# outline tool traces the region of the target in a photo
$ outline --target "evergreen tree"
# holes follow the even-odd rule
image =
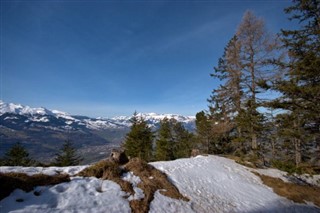
[[[215,101],[214,105],[209,106],[210,111],[210,115],[209,117],[211,125],[211,143],[209,149],[209,153],[213,153],[218,154],[224,153],[226,151],[225,148],[230,144],[231,140],[230,134],[234,128],[234,122],[232,119],[233,114],[230,114],[230,111],[228,111],[228,106],[224,100],[222,99],[227,98],[219,89],[215,99],[211,99]]]
[[[262,99],[259,99],[258,94],[264,91],[263,85],[272,80],[276,73],[272,66],[268,66],[275,55],[283,56],[276,52],[279,45],[277,39],[266,31],[264,23],[262,19],[258,18],[251,12],[247,11],[244,15],[235,35],[229,42],[225,49],[223,56],[220,59],[214,73],[210,76],[221,79],[222,83],[218,88],[214,89],[209,100],[210,116],[213,122],[213,132],[216,144],[228,143],[232,136],[234,142],[239,142],[242,151],[245,147],[244,141],[251,140],[251,149],[254,150],[258,149],[257,137],[263,130],[264,116],[257,110],[262,104]],[[236,134],[232,131],[236,128]]]
[[[245,86],[244,84],[243,73],[240,55],[241,45],[237,36],[234,36],[229,42],[226,47],[223,55],[219,60],[218,66],[214,68],[214,73],[210,76],[220,79],[224,83],[216,89],[213,90],[211,96],[208,100],[210,104],[209,108],[210,110],[210,116],[212,120],[212,132],[214,140],[213,153],[219,153],[227,151],[225,148],[229,147],[231,140],[231,132],[233,135],[234,148],[238,151],[239,143],[243,149],[243,126],[237,123],[238,119],[234,119],[242,113],[244,109],[243,103],[242,103],[245,96],[244,90]],[[236,135],[232,130],[236,127]]]
[[[177,122],[175,119],[174,121],[170,121],[173,123],[174,139],[174,154],[173,159],[184,158],[189,157],[191,152],[193,139],[193,134],[188,132],[185,128],[181,122]]]
[[[244,92],[243,90],[244,86],[241,61],[240,60],[240,51],[241,45],[236,35],[229,42],[226,47],[223,55],[219,60],[218,66],[214,68],[214,72],[211,77],[217,78],[221,81],[223,81],[223,85],[221,85],[216,89],[214,89],[210,98],[208,101],[211,103],[211,108],[210,112],[220,114],[222,113],[232,118],[235,115],[240,113],[242,104],[242,100],[244,96]],[[241,134],[241,130],[239,128],[238,133]]]
[[[137,114],[137,112],[134,112],[133,116],[130,120],[131,126],[130,132],[128,133],[127,133],[125,141],[123,145],[123,147],[127,156],[130,157],[137,157],[138,155],[138,150],[140,149],[139,144],[137,140],[139,137],[139,132],[140,134],[139,127],[139,122]]]
[[[286,70],[286,74],[285,78],[276,81],[274,85],[275,89],[281,92],[282,96],[269,104],[274,108],[285,109],[288,113],[283,114],[282,117],[285,121],[280,131],[290,138],[294,145],[295,149],[295,162],[297,166],[301,163],[302,158],[301,154],[301,146],[309,141],[315,142],[319,143],[320,117],[320,27],[320,2],[317,0],[294,0],[294,5],[284,10],[287,13],[292,14],[290,19],[299,21],[301,28],[296,30],[282,30],[282,39],[285,47],[288,50],[289,56],[287,61],[279,60],[278,64],[282,69]],[[306,137],[306,131],[308,133],[310,137]]]
[[[19,143],[16,143],[6,154],[5,152],[5,156],[3,160],[3,164],[7,166],[30,166],[35,163],[34,162],[29,156],[29,154],[25,148]]]
[[[170,119],[164,118],[161,122],[160,130],[159,128],[158,133],[158,138],[156,142],[156,160],[173,160],[178,158],[189,157],[191,152],[193,140],[193,134],[189,133],[185,128],[182,123],[174,119]]]
[[[137,113],[135,112],[131,120],[132,125],[131,128],[130,132],[126,135],[126,138],[124,144],[124,148],[126,155],[132,158],[134,157],[138,157],[146,161],[148,161],[152,160],[152,147],[153,139],[154,137],[150,127],[148,127],[148,125],[145,120],[141,117],[139,118]]]
[[[203,153],[210,153],[210,147],[212,143],[212,122],[207,114],[203,111],[196,113],[196,122],[195,120],[196,126],[196,133],[197,143],[195,148],[199,149]]]
[[[158,131],[158,138],[156,141],[156,150],[155,154],[156,160],[160,161],[165,160],[163,161],[169,160],[173,158],[173,151],[172,147],[174,142],[173,139],[171,123],[170,123],[168,118],[164,118],[160,123],[160,127]]]
[[[261,86],[264,82],[272,80],[274,74],[273,67],[269,65],[277,53],[279,44],[276,38],[267,32],[265,25],[263,20],[255,16],[251,11],[247,11],[244,15],[242,21],[239,26],[236,33],[238,40],[240,43],[240,57],[239,55],[243,78],[243,82],[245,86],[246,99],[244,102],[245,109],[244,114],[237,119],[241,124],[245,124],[246,131],[251,139],[251,147],[254,151],[258,148],[257,139],[258,134],[260,133],[263,126],[263,115],[257,110],[261,105],[261,101],[258,97],[257,94],[261,93],[263,89]],[[246,122],[241,121],[242,118],[246,118]]]
[[[78,154],[77,156],[76,150],[70,140],[66,140],[63,145],[60,151],[60,153],[57,153],[56,156],[55,160],[54,165],[59,166],[73,166],[81,164],[79,163],[83,160]]]

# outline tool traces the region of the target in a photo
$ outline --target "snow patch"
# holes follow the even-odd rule
[[[74,175],[78,173],[87,167],[88,167],[88,165],[82,165],[84,166],[79,166],[59,167],[32,167],[12,166],[4,166],[0,167],[0,173],[8,173],[13,172],[20,173],[24,173],[30,176],[37,174],[43,174],[52,176],[54,175],[61,174],[65,174]]]
[[[188,202],[167,197],[161,194],[157,191],[154,196],[154,200],[150,203],[150,212],[195,212],[199,213],[216,212],[263,212],[267,213],[274,212],[319,212],[319,208],[312,205],[298,204],[291,201],[274,193],[272,189],[264,185],[258,176],[254,175],[251,169],[238,164],[232,160],[216,156],[196,156],[198,157],[164,162],[154,162],[150,164],[165,173],[170,181],[177,187],[182,195],[189,198]],[[107,180],[101,180],[96,178],[72,177],[70,182],[58,184],[54,186],[49,186],[37,187],[32,191],[27,193],[17,189],[9,196],[0,201],[0,212],[31,212],[35,213],[46,212],[50,213],[57,212],[131,212],[129,201],[133,199],[141,199],[145,196],[142,190],[137,186],[142,180],[131,172],[123,174],[122,179],[131,183],[134,189],[135,194],[126,199],[127,193],[123,192],[118,184]],[[73,166],[71,167],[0,167],[0,172],[21,172],[31,175],[40,173],[44,174],[53,175],[60,173],[64,173],[72,175],[76,174],[88,166]],[[285,174],[277,170],[260,170],[265,174],[280,177]]]
[[[1,212],[24,212],[41,213],[45,212],[49,213],[64,212],[74,212],[85,213],[89,212],[102,213],[109,212],[113,213],[124,212],[131,212],[129,204],[127,200],[122,197],[126,195],[124,193],[119,185],[111,181],[94,178],[89,178],[75,177],[69,182],[63,183],[53,186],[37,187],[31,192],[27,193],[19,189],[15,190],[11,195],[0,202]],[[34,195],[38,193],[38,196]]]
[[[142,189],[141,189],[137,186],[141,181],[140,177],[134,175],[133,172],[126,172],[128,173],[124,173],[122,177],[123,180],[131,183],[134,191],[135,193],[128,198],[129,201],[134,200],[140,200],[144,198],[144,194]]]
[[[236,163],[232,160],[216,156],[199,156],[194,158],[182,159],[166,162],[155,162],[150,164],[166,174],[174,185],[179,189],[180,193],[189,198],[191,203],[192,209],[196,212],[293,212],[317,212],[320,210],[306,205],[296,204],[291,201],[279,196],[272,191],[272,189],[264,185],[260,179],[245,167]]]
[[[150,204],[150,208],[149,213],[157,213],[161,212],[170,213],[175,213],[179,212],[188,213],[193,213],[198,211],[193,210],[192,207],[192,203],[190,202],[186,202],[182,200],[178,200],[162,195],[158,190],[155,192],[154,199]]]
[[[287,172],[282,171],[275,169],[255,169],[252,171],[255,171],[262,175],[269,176],[274,178],[278,178],[284,181],[285,182],[290,182],[287,177]]]

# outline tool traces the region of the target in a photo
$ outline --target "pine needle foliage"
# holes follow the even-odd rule
[[[131,120],[132,125],[131,126],[130,132],[126,135],[126,137],[125,141],[123,145],[126,155],[131,158],[138,157],[148,162],[148,161],[152,160],[152,145],[154,136],[152,131],[145,120],[141,117],[138,116],[137,112],[135,112]]]
[[[277,60],[276,64],[286,71],[285,78],[280,79],[273,84],[275,89],[283,95],[269,103],[269,106],[275,109],[281,109],[285,111],[281,117],[286,122],[279,131],[288,138],[289,138],[294,145],[295,155],[295,163],[297,167],[302,162],[303,144],[310,143],[320,143],[320,1],[316,0],[294,0],[294,5],[285,9],[285,12],[291,15],[290,20],[297,20],[300,24],[300,29],[292,30],[282,30],[282,34],[283,48],[288,49],[288,56],[287,60]]]
[[[81,156],[77,155],[76,150],[74,147],[73,143],[69,140],[66,140],[62,146],[62,147],[59,153],[56,154],[54,165],[59,166],[72,166],[79,165],[80,163],[83,159]]]
[[[185,128],[182,123],[177,121],[178,120],[165,118],[161,122],[160,128],[158,131],[158,137],[156,141],[156,145],[155,156],[157,161],[166,160],[172,160],[185,157],[189,157],[190,155],[193,143],[193,134],[188,132]]]
[[[29,153],[27,151],[21,144],[22,143],[16,143],[5,155],[4,159],[3,160],[3,164],[7,166],[30,166],[34,164],[34,160],[33,160],[29,157]]]

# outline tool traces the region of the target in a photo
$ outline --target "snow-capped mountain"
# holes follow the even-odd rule
[[[164,118],[171,119],[175,119],[175,120],[184,124],[186,128],[192,131],[194,128],[195,116],[185,116],[174,114],[167,114],[147,113],[139,113],[138,112],[137,117],[142,117],[148,123],[150,127],[157,128],[160,124],[160,123]],[[132,119],[133,115],[129,116],[118,116],[111,119],[112,120],[116,123],[122,125],[129,126],[131,125],[130,120]]]
[[[48,159],[48,155],[54,154],[64,141],[68,139],[76,143],[77,148],[83,152],[90,162],[101,159],[100,153],[104,154],[109,153],[112,148],[120,146],[124,139],[126,134],[130,129],[132,116],[120,116],[112,118],[92,118],[85,116],[76,116],[57,110],[50,110],[44,107],[34,108],[28,106],[0,101],[0,158],[15,142],[20,142],[24,144],[33,156],[39,157],[40,152],[43,156],[39,158]],[[146,121],[154,130],[158,128],[162,119],[166,117],[169,119],[173,118],[182,123],[188,130],[193,131],[195,128],[195,118],[191,116],[185,116],[170,114],[140,113],[137,117],[143,117]]]
[[[65,112],[60,111],[56,110],[50,110],[43,107],[37,108],[33,108],[19,104],[7,103],[0,101],[0,112],[1,120],[3,121],[2,125],[6,126],[6,124],[11,123],[18,123],[15,121],[19,120],[18,115],[24,117],[23,124],[43,125],[50,128],[50,126],[54,128],[67,129],[80,129],[87,128],[93,130],[99,130],[115,128],[123,128],[130,127],[131,123],[130,122],[132,116],[120,116],[112,118],[92,118],[84,116],[73,116]],[[194,126],[195,116],[185,116],[173,114],[140,113],[139,112],[138,117],[142,117],[145,121],[146,120],[150,127],[155,128],[159,126],[161,120],[165,118],[174,119],[182,123],[190,130],[194,130]],[[58,123],[60,125],[55,125]]]

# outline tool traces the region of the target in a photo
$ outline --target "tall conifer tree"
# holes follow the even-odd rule
[[[245,103],[244,102],[245,110],[241,118],[245,118],[246,122],[241,122],[246,129],[251,139],[251,148],[254,150],[258,148],[257,137],[262,128],[263,116],[258,110],[261,103],[257,95],[262,92],[261,83],[271,79],[274,76],[273,67],[267,65],[273,60],[273,59],[277,53],[279,43],[275,37],[269,33],[267,31],[263,20],[255,16],[251,11],[247,11],[244,15],[242,21],[239,26],[236,33],[238,40],[240,43],[240,53],[239,55],[243,78],[243,82],[245,85],[245,89],[247,96]]]
[[[196,122],[195,120],[196,126],[196,133],[197,143],[195,148],[197,148],[201,150],[201,152],[206,153],[210,153],[211,151],[211,147],[213,139],[212,128],[212,121],[207,114],[203,111],[196,113]]]
[[[158,161],[165,160],[171,160],[173,157],[173,151],[172,149],[174,141],[173,140],[172,130],[172,126],[168,118],[165,118],[161,121],[160,126],[160,127],[158,131],[158,138],[156,141],[156,150],[155,154],[156,156],[156,160],[160,160]]]
[[[175,119],[173,122],[172,120],[173,125],[174,137],[174,159],[189,157],[191,152],[193,139],[193,134],[187,131],[181,122],[177,122]]]
[[[131,128],[130,132],[126,135],[126,138],[124,143],[124,147],[126,155],[130,157],[138,157],[146,161],[148,161],[152,160],[152,149],[153,137],[154,137],[152,132],[151,129],[143,118],[138,116],[139,115],[135,112],[131,120],[132,125]]]
[[[59,153],[56,154],[55,162],[54,164],[58,166],[72,166],[79,165],[83,158],[76,153],[76,150],[70,140],[66,140],[63,145]]]
[[[288,49],[289,56],[287,61],[282,61],[278,62],[281,68],[286,69],[286,78],[276,81],[274,85],[277,90],[283,94],[270,104],[274,108],[286,109],[289,113],[283,114],[280,118],[286,122],[282,122],[286,126],[282,126],[281,132],[291,139],[295,148],[295,162],[297,166],[301,163],[302,158],[301,153],[301,144],[311,140],[319,143],[320,117],[320,2],[317,0],[294,0],[294,5],[285,9],[285,12],[292,15],[290,19],[299,21],[301,28],[296,30],[282,30],[282,39],[284,44],[284,48]],[[311,137],[306,137],[306,130]]]

